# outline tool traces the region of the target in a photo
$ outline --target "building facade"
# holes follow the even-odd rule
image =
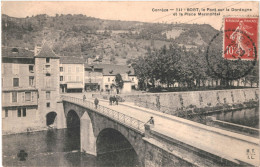
[[[115,91],[115,89],[114,85],[116,84],[115,79],[117,74],[121,75],[125,85],[123,89],[122,88],[122,92],[127,93],[131,92],[131,90],[139,88],[138,87],[138,80],[136,76],[133,68],[129,66],[123,65],[103,64],[93,64],[91,65],[85,65],[85,89],[88,85],[92,85],[94,84],[102,91]]]
[[[85,74],[84,78],[85,82],[85,91],[100,91],[101,89],[100,90],[100,86],[102,83],[103,77],[102,70],[104,69],[96,67],[93,65],[91,65],[85,64]]]
[[[40,47],[36,47],[34,51],[32,51],[20,48],[12,48],[2,47],[2,108],[3,134],[16,133],[29,131],[42,130],[53,127],[58,128],[64,128],[66,123],[64,122],[65,118],[62,106],[59,102],[61,93],[77,92],[98,90],[103,91],[116,92],[115,85],[116,85],[115,78],[117,74],[121,75],[124,82],[124,86],[121,92],[126,93],[131,92],[131,90],[137,88],[138,82],[133,70],[132,67],[107,64],[100,64],[90,65],[84,64],[83,58],[73,57],[60,57],[56,55],[48,45],[46,42]]]
[[[38,114],[39,116],[38,107],[38,92],[35,85],[35,75],[34,59],[33,52],[24,49],[10,48],[2,48],[2,120],[3,130],[8,133],[11,132],[18,132],[23,130],[27,130],[28,127],[38,127]]]
[[[59,79],[60,81],[60,91],[61,93],[70,92],[83,92],[84,90],[84,60],[83,58],[75,57],[60,57],[59,71],[60,73]]]
[[[56,107],[58,107],[57,103],[60,99],[59,88],[59,71],[60,57],[57,56],[49,47],[45,42],[42,47],[40,51],[35,55],[35,69],[36,87],[38,90],[39,97],[38,102],[38,110],[39,110],[41,114],[39,116],[41,126],[48,126],[52,124],[57,127],[57,120],[54,119],[56,119],[60,109]]]
[[[60,104],[58,104],[60,99],[59,88],[59,69],[60,59],[49,47],[45,42],[39,50],[31,51],[20,48],[2,48],[2,108],[3,134],[7,134],[47,129],[50,126],[62,128],[64,126],[64,114]]]

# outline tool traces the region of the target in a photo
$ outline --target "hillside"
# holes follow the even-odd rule
[[[40,15],[24,18],[18,18],[10,17],[6,15],[2,15],[2,30],[3,46],[16,47],[24,47],[32,50],[35,45],[40,45],[43,40],[44,39],[48,41],[55,52],[62,56],[82,56],[86,58],[94,58],[98,57],[101,60],[116,64],[126,64],[127,60],[139,56],[145,55],[148,49],[158,49],[164,45],[167,46],[172,43],[176,43],[187,48],[204,48],[209,41],[218,31],[208,25],[178,24],[170,24],[146,23],[131,21],[104,20],[83,15],[57,15],[53,17],[45,15]]]

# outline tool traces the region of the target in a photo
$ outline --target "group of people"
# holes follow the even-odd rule
[[[117,96],[110,96],[109,100],[109,104],[112,105],[114,103],[116,103],[117,106],[118,104],[119,97]],[[98,103],[99,105],[99,101],[96,97],[94,100],[95,107],[97,110]],[[149,121],[146,123],[152,124],[150,125],[154,125],[154,119],[152,116]],[[85,102],[86,98],[85,94],[84,96],[83,94],[83,102]]]
[[[118,105],[119,97],[117,96],[110,96],[109,99],[109,104],[111,105],[115,103],[117,104],[115,105]],[[97,108],[99,101],[97,98],[95,98],[94,103],[96,108]],[[87,101],[86,100],[86,96],[84,94],[83,96],[83,102]]]
[[[118,105],[119,98],[116,94],[116,96],[110,96],[109,99],[109,104],[112,105],[113,103],[117,103],[115,104]]]

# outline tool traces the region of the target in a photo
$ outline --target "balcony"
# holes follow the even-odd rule
[[[35,97],[34,101],[23,101],[13,102],[2,100],[2,107],[18,107],[23,106],[21,107],[30,106],[38,106],[37,97]]]

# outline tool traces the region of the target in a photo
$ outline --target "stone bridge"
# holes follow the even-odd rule
[[[80,126],[80,135],[81,151],[94,155],[101,155],[105,153],[119,152],[123,150],[127,150],[128,158],[132,159],[133,166],[215,166],[257,166],[259,163],[259,140],[254,138],[222,130],[172,116],[139,107],[129,106],[121,104],[117,106],[111,106],[106,102],[101,101],[97,107],[90,101],[84,101],[78,98],[63,96],[62,100],[67,123],[67,127],[74,126]],[[146,123],[151,115],[155,118],[155,127]]]

